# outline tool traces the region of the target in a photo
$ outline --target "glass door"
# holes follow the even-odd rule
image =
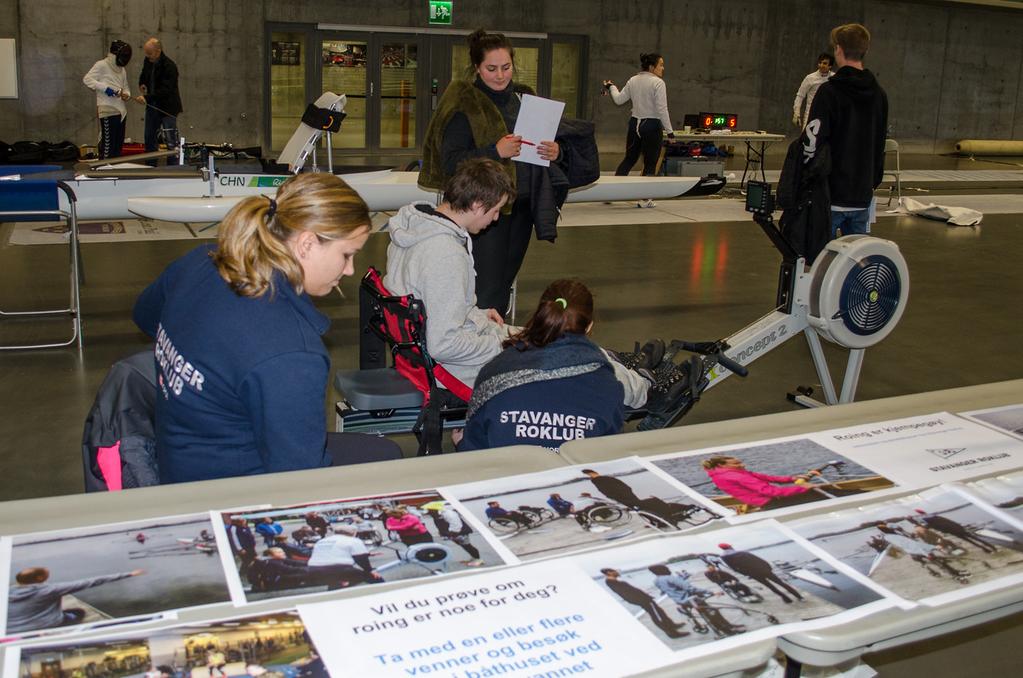
[[[339,150],[354,149],[364,149],[368,147],[369,118],[369,101],[371,93],[369,62],[369,44],[365,36],[351,39],[340,37],[320,40],[321,91],[317,95],[326,91],[347,95],[346,117],[338,134],[333,135],[332,143],[334,148]]]
[[[418,143],[417,124],[418,112],[417,95],[420,88],[419,75],[419,43],[410,37],[394,36],[384,36],[380,41],[379,62],[379,147],[383,149],[415,149]]]
[[[308,43],[306,34],[302,32],[274,31],[270,35],[269,98],[270,118],[270,142],[273,149],[282,149],[297,128],[307,104],[306,83],[306,71],[308,55]]]
[[[582,103],[585,98],[585,78],[586,44],[583,36],[551,36],[548,45],[551,52],[550,63],[550,98],[566,102],[564,117],[579,118],[584,117],[582,113]]]

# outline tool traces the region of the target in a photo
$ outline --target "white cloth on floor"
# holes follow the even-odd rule
[[[919,216],[944,221],[950,225],[961,226],[971,226],[980,224],[983,218],[983,213],[977,210],[963,207],[949,206],[943,206],[932,203],[924,203],[906,197],[902,197],[898,208],[894,212]]]

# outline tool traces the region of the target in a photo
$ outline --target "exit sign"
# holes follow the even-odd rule
[[[429,24],[443,24],[450,25],[452,21],[453,10],[452,9],[453,2],[440,0],[430,0],[429,5]]]

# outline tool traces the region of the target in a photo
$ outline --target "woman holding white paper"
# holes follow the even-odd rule
[[[553,241],[556,235],[557,204],[552,185],[552,173],[546,168],[511,160],[519,155],[524,145],[534,146],[540,158],[550,161],[560,160],[561,150],[557,141],[525,139],[508,132],[515,129],[523,93],[533,94],[527,86],[514,83],[514,48],[506,36],[479,29],[468,38],[472,80],[454,80],[441,97],[426,134],[419,185],[439,190],[464,159],[482,157],[500,161],[516,185],[516,200],[502,210],[500,218],[486,230],[472,237],[472,251],[476,273],[476,305],[481,308],[494,308],[504,316],[508,308],[511,287],[523,262],[534,227],[538,239]]]
[[[663,132],[667,131],[669,137],[674,137],[667,106],[666,87],[663,77],[664,71],[664,58],[655,52],[640,55],[640,72],[630,78],[620,91],[612,80],[604,80],[603,86],[617,106],[632,100],[632,112],[628,125],[625,156],[614,174],[621,176],[628,175],[642,153],[643,159],[643,176],[655,175],[656,166],[660,153]],[[654,206],[650,200],[646,206]]]

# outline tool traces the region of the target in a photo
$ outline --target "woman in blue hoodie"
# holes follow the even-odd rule
[[[477,378],[468,411],[468,419],[459,450],[472,450],[518,444],[531,444],[557,449],[566,441],[621,432],[624,422],[624,387],[616,377],[607,353],[588,338],[593,325],[593,297],[585,285],[577,280],[561,279],[551,283],[542,295],[537,309],[522,330],[507,340],[503,352],[482,368]]]
[[[316,309],[310,297],[325,296],[354,271],[353,259],[370,235],[370,218],[365,203],[342,179],[329,174],[299,174],[283,184],[274,196],[247,197],[231,210],[220,225],[217,246],[201,246],[172,263],[140,296],[133,311],[137,326],[155,339],[158,385],[156,411],[156,449],[161,483],[168,483],[302,469],[400,457],[400,449],[391,441],[353,434],[327,434],[324,402],[331,360],[321,338],[330,325],[329,318]]]

